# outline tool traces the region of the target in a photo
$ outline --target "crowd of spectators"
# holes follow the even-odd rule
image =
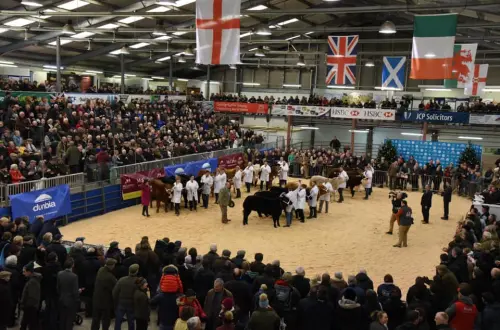
[[[478,100],[473,102],[467,103],[462,103],[456,107],[458,112],[481,113],[485,113],[500,114],[500,104],[495,104],[492,102],[487,103],[482,100]]]
[[[24,97],[22,102],[8,92],[0,106],[0,183],[13,183],[86,171],[91,174],[98,172],[98,179],[106,179],[109,174],[109,166],[118,166],[242,146],[253,147],[264,142],[264,137],[249,130],[244,132],[237,123],[224,116],[216,117],[214,113],[202,109],[200,105],[190,102],[149,101],[135,100],[126,105],[117,98],[114,102],[98,99],[82,104],[73,104],[63,97],[53,99],[30,97]]]

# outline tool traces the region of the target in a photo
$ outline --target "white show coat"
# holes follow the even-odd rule
[[[198,201],[198,189],[199,187],[198,182],[193,180],[192,182],[191,180],[186,183],[187,195],[188,202],[194,200]]]
[[[364,173],[364,175],[367,180],[366,185],[365,183],[365,188],[371,188],[372,186],[372,180],[373,174],[371,170],[366,170]]]
[[[327,183],[323,183],[324,188],[327,190],[327,194],[326,192],[325,194],[320,196],[319,198],[321,201],[325,201],[329,202],[330,200],[330,196],[332,191],[333,193],[333,188],[330,182],[325,182]]]
[[[214,193],[219,193],[221,189],[225,186],[226,182],[226,174],[224,173],[220,174],[218,174],[215,176],[214,183]]]
[[[301,188],[300,189],[297,194],[297,198],[296,209],[304,209],[305,205],[306,197],[306,190]]]
[[[173,198],[173,202],[177,204],[181,202],[182,191],[183,187],[182,183],[175,183],[173,187],[173,193],[174,191]]]
[[[310,191],[310,195],[311,199],[309,199],[309,206],[314,207],[318,206],[317,205],[317,197],[319,192],[319,188],[316,186],[314,186]]]
[[[346,188],[347,186],[346,184],[349,178],[346,172],[344,171],[343,171],[337,176],[342,179],[343,179],[343,183],[339,184],[338,188]]]
[[[288,164],[284,163],[282,163],[281,166],[281,170],[279,178],[279,180],[284,180],[286,181],[288,177],[288,174],[289,168]]]
[[[286,206],[286,212],[291,212],[297,203],[297,197],[298,189],[297,189],[293,191],[289,191],[286,195],[286,196],[290,201],[292,203]]]
[[[208,195],[210,194],[212,185],[213,185],[213,180],[212,176],[209,175],[207,176],[204,175],[201,180],[202,184],[203,182],[202,192],[203,194]]]
[[[235,173],[234,179],[233,177],[233,182],[234,186],[236,189],[240,189],[241,188],[242,180],[241,182],[242,176],[242,172],[243,171],[239,170]]]
[[[260,180],[265,182],[269,181],[269,174],[271,173],[271,169],[269,165],[265,165],[261,167],[261,169]]]
[[[254,171],[253,166],[248,166],[250,167],[246,167],[244,171],[244,175],[245,175],[244,179],[246,183],[252,183],[253,181],[253,177]]]

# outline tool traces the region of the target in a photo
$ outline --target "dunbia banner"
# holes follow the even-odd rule
[[[358,108],[336,107],[311,106],[293,105],[274,105],[272,109],[272,115],[281,116],[293,116],[326,117],[336,118],[357,119],[378,120],[395,121],[396,110],[382,109]]]
[[[444,123],[456,123],[469,124],[469,114],[462,112],[454,112],[432,111],[408,111],[403,113],[402,117],[402,121],[421,122]]]
[[[37,216],[43,216],[45,221],[70,214],[72,210],[71,206],[69,185],[62,185],[46,189],[9,196],[11,201],[12,214],[13,218],[27,216],[32,223]]]

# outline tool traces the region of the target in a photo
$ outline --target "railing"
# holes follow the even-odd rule
[[[85,177],[84,173],[78,173],[74,174],[49,178],[44,178],[40,180],[17,183],[18,184],[10,184],[4,187],[6,189],[0,189],[6,196],[2,196],[2,200],[7,200],[9,196],[19,194],[26,192],[38,190],[57,186],[67,184],[71,187],[82,186],[85,182]]]

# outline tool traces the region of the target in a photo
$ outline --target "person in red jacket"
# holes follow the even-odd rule
[[[21,172],[19,171],[18,166],[17,164],[12,164],[9,172],[11,177],[12,183],[19,183],[25,179]]]
[[[478,311],[471,298],[470,297],[472,294],[472,290],[470,285],[466,283],[460,283],[458,291],[458,300],[451,305],[446,311],[449,317],[450,321],[450,325],[452,329],[457,330],[473,330]]]
[[[183,293],[183,286],[179,276],[177,267],[173,265],[168,265],[163,268],[162,273],[163,273],[160,282],[160,291],[164,293]]]
[[[184,296],[180,296],[177,300],[177,304],[179,307],[179,318],[184,308],[189,307],[193,308],[195,312],[194,316],[196,316],[200,318],[202,322],[202,323],[206,323],[207,319],[207,316],[197,298],[195,293],[193,289],[188,289],[185,295]]]

